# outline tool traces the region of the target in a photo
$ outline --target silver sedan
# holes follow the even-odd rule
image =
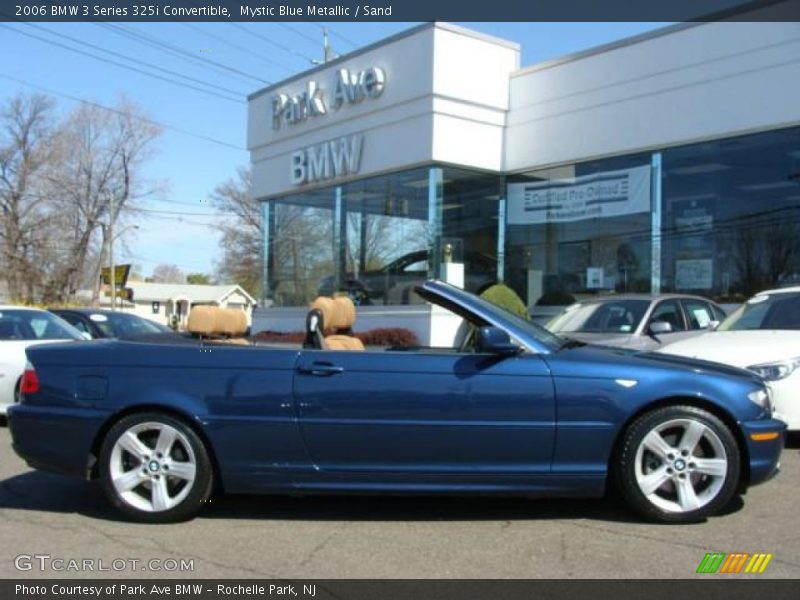
[[[723,309],[713,302],[703,297],[677,294],[626,294],[591,298],[579,301],[569,306],[545,324],[548,329],[561,336],[588,343],[642,350],[651,350],[666,344],[698,335],[714,329],[725,316]]]

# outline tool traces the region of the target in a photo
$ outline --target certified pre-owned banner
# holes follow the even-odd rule
[[[571,179],[509,184],[507,190],[507,219],[509,224],[538,224],[576,221],[593,218],[604,218],[650,211],[650,166],[646,165],[629,169],[605,172],[576,177]]]

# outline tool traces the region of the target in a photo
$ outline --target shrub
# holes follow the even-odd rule
[[[484,290],[479,296],[513,314],[529,320],[530,316],[526,306],[513,289],[502,283],[498,283]]]
[[[354,335],[360,339],[365,346],[408,347],[418,345],[419,342],[416,336],[412,331],[402,328],[378,328],[358,333]]]
[[[302,332],[285,332],[261,331],[252,336],[252,338],[258,341],[270,343],[302,343],[305,338],[305,334]]]

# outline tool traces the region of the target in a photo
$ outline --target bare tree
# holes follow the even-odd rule
[[[69,116],[59,132],[56,146],[63,148],[63,155],[51,180],[53,201],[58,209],[62,251],[59,259],[50,263],[43,295],[44,302],[67,300],[87,279],[96,279],[104,256],[108,232],[120,222],[136,200],[151,195],[154,191],[143,179],[141,167],[152,155],[153,144],[160,134],[160,128],[148,121],[140,108],[122,98],[112,112],[84,103]],[[97,251],[91,252],[96,243]],[[94,253],[95,261],[89,261]]]
[[[261,283],[261,254],[260,250],[262,234],[261,212],[259,203],[253,200],[250,193],[250,172],[248,168],[240,167],[237,171],[236,176],[219,185],[212,194],[212,200],[216,209],[228,218],[221,222],[222,237],[221,241],[222,257],[217,267],[219,280],[237,283],[254,295],[259,295]]]
[[[186,276],[175,264],[160,264],[155,267],[151,278],[154,283],[186,283]]]
[[[7,102],[0,112],[0,206],[2,221],[0,229],[1,261],[9,295],[13,300],[33,302],[36,287],[40,282],[39,264],[56,250],[44,230],[52,215],[47,203],[46,183],[56,157],[55,133],[52,117],[54,102],[50,98],[40,95],[25,96],[18,95]]]

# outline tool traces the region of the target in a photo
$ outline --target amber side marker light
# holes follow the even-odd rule
[[[780,432],[766,432],[764,433],[754,433],[750,434],[750,439],[754,441],[768,441],[776,439],[780,436]]]

